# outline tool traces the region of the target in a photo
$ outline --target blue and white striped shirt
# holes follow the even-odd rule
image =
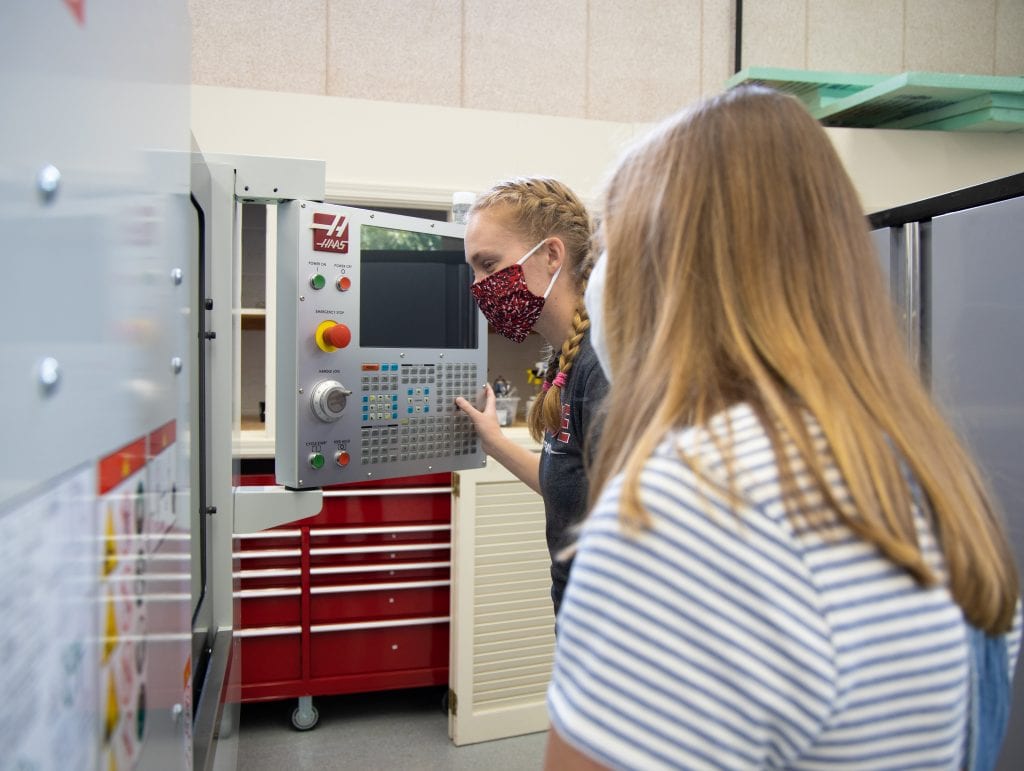
[[[547,698],[550,720],[564,739],[598,761],[615,768],[836,768],[861,769],[959,768],[963,754],[967,700],[968,653],[963,615],[943,584],[927,589],[847,528],[824,503],[801,463],[793,461],[798,483],[806,494],[802,510],[815,525],[795,523],[784,511],[776,462],[767,436],[750,407],[738,406],[717,417],[710,430],[733,445],[740,502],[731,503],[721,490],[699,479],[677,456],[677,447],[704,461],[704,475],[728,488],[728,469],[707,432],[692,430],[670,436],[647,462],[641,478],[642,503],[652,516],[652,527],[634,535],[623,534],[617,519],[621,480],[612,480],[583,530],[560,617],[555,666]],[[944,580],[944,561],[926,519],[916,510],[920,541],[931,567]],[[1019,607],[1006,665],[1012,670],[1020,642]],[[828,479],[839,502],[850,498],[834,468]]]

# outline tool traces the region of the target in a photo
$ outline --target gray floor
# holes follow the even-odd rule
[[[297,704],[296,700],[247,704],[241,706],[240,729],[237,736],[237,771],[279,771],[283,769],[359,769],[365,771],[413,771],[485,769],[489,771],[515,771],[541,768],[547,734],[540,733],[459,747],[452,745],[447,734],[447,716],[441,707],[442,687],[380,693],[314,698],[314,704],[319,713],[319,722],[313,730],[301,732],[291,726],[291,713]]]

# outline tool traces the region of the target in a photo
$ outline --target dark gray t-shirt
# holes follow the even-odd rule
[[[557,614],[568,577],[571,561],[558,562],[556,554],[574,541],[573,526],[579,523],[587,513],[588,485],[583,458],[592,459],[599,430],[594,428],[600,404],[608,388],[607,381],[590,344],[588,332],[584,337],[561,394],[562,412],[562,430],[556,434],[545,432],[539,470],[539,482],[545,507],[547,544],[552,561],[552,599]]]

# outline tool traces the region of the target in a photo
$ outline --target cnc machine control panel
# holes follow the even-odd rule
[[[276,469],[278,483],[300,488],[481,467],[486,462],[471,422],[453,403],[457,395],[474,399],[487,378],[486,323],[469,293],[473,273],[465,262],[462,225],[307,201],[289,201],[279,206],[276,299],[277,304]]]

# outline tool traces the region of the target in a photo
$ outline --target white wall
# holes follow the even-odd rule
[[[597,201],[603,178],[625,146],[647,129],[647,124],[604,121],[208,86],[192,86],[192,131],[203,152],[321,159],[326,161],[326,196],[353,201],[447,205],[454,190],[480,191],[507,176],[543,174],[562,179],[592,204]],[[1024,171],[1024,133],[1004,134],[857,129],[826,129],[844,160],[868,213],[1015,173]]]

